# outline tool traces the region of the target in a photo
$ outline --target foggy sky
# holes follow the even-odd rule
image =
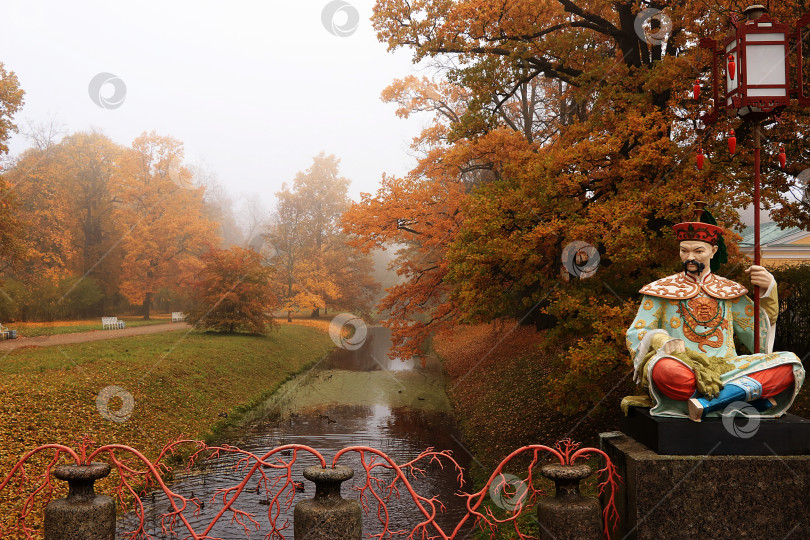
[[[231,1],[149,0],[136,2],[0,0],[0,62],[16,74],[25,93],[25,106],[14,118],[21,131],[10,140],[11,154],[18,154],[31,145],[22,133],[28,121],[41,124],[53,116],[71,132],[96,128],[126,147],[143,131],[172,136],[184,142],[189,163],[207,166],[233,196],[259,194],[266,207],[272,207],[274,192],[311,164],[312,157],[322,150],[341,158],[340,172],[352,181],[350,196],[375,191],[382,172],[402,175],[415,164],[407,148],[428,118],[398,119],[393,104],[383,104],[378,97],[385,86],[410,73],[423,74],[411,62],[409,52],[388,53],[370,25],[373,0],[352,0],[336,11],[328,30],[321,18],[329,0],[271,1]],[[98,73],[113,73],[127,86],[124,101],[115,109],[94,104],[87,87]],[[104,99],[114,98],[115,88],[109,83],[100,90]],[[351,33],[352,8],[360,18],[355,31]]]

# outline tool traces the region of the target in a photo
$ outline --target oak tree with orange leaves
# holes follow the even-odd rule
[[[0,162],[0,270],[4,270],[21,257],[23,252],[23,247],[20,241],[20,236],[22,232],[22,224],[19,220],[16,210],[17,204],[16,197],[3,172],[2,160]],[[14,72],[8,72],[0,61],[0,159],[8,154],[7,140],[18,127],[13,123],[13,118],[23,104],[24,93]]]
[[[405,178],[386,177],[377,194],[367,194],[344,215],[344,227],[359,249],[398,248],[397,270],[404,280],[385,297],[398,354],[412,354],[428,333],[463,322],[515,319],[545,327],[550,363],[559,367],[543,388],[560,410],[572,411],[603,400],[632,371],[623,336],[637,306],[637,290],[642,284],[675,271],[676,251],[671,225],[684,219],[691,200],[708,200],[715,216],[731,232],[741,225],[737,209],[752,203],[752,150],[746,145],[751,126],[729,119],[707,127],[697,121],[709,105],[692,101],[691,88],[697,76],[707,85],[709,55],[697,49],[699,37],[725,35],[730,14],[746,7],[730,1],[649,3],[623,0],[608,3],[595,0],[469,0],[460,2],[377,0],[372,20],[379,37],[392,51],[403,47],[438,69],[435,79],[408,77],[392,84],[382,97],[399,105],[398,114],[429,113],[434,121],[413,144],[421,160]],[[796,199],[797,175],[810,153],[796,133],[806,131],[807,115],[789,108],[778,125],[768,124],[764,155],[773,157],[783,143],[793,164],[781,172],[773,159],[766,159],[763,174],[763,202],[780,224],[810,226],[809,210]],[[597,274],[589,280],[568,279],[560,263],[566,244],[581,240],[597,247],[602,261]],[[771,6],[776,19],[797,19],[806,9],[802,2],[791,0]],[[663,39],[644,14],[645,7],[661,9],[672,24]],[[741,279],[740,257],[730,233],[732,257],[722,274]],[[734,126],[742,149],[733,157],[725,149],[725,133]],[[698,145],[708,153],[708,165],[698,174],[693,162]]]
[[[5,174],[18,203],[18,218],[26,225],[20,237],[25,247],[22,258],[8,269],[6,277],[13,277],[22,287],[15,287],[13,300],[17,307],[13,315],[23,318],[48,318],[81,315],[93,315],[111,304],[117,290],[121,253],[118,244],[121,234],[114,214],[116,201],[110,192],[110,182],[123,148],[100,133],[75,133],[57,142],[53,139],[39,140],[36,146],[25,151]]]
[[[210,247],[220,244],[216,225],[205,216],[203,198],[204,189],[193,186],[190,170],[182,166],[183,154],[182,143],[170,137],[160,136],[154,133],[140,135],[121,159],[121,166],[115,184],[115,195],[121,201],[118,207],[118,218],[125,232],[121,244],[124,254],[121,271],[121,290],[130,302],[141,304],[144,318],[148,320],[153,299],[161,288],[183,288],[188,286],[195,275],[203,266],[200,255]]]
[[[13,71],[7,71],[3,63],[0,61],[0,155],[4,155],[8,153],[7,141],[11,134],[17,130],[17,126],[13,123],[13,118],[23,105],[24,91],[20,88],[19,81]]]
[[[277,193],[277,206],[266,236],[273,252],[272,263],[277,270],[280,305],[290,321],[294,314],[308,310],[313,318],[331,306],[364,312],[368,309],[378,286],[372,276],[373,268],[371,257],[347,246],[346,236],[340,229],[340,217],[349,204],[348,193],[349,180],[339,175],[339,158],[322,152],[313,158],[313,164],[305,171],[297,173],[292,186],[283,185],[281,191]]]

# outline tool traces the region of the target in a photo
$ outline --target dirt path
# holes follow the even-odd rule
[[[27,338],[23,337],[13,340],[0,341],[0,351],[6,351],[31,346],[44,347],[113,339],[124,337],[157,333],[191,328],[188,324],[183,322],[159,324],[112,330],[100,330],[44,336],[32,337]]]

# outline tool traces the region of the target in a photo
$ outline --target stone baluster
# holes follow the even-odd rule
[[[362,536],[362,511],[359,502],[342,498],[340,492],[341,483],[353,477],[354,471],[350,467],[339,465],[334,468],[322,468],[318,466],[307,467],[304,471],[304,477],[316,484],[315,498],[301,501],[294,508],[294,540],[329,540],[333,539],[352,540],[360,540]]]
[[[52,501],[46,506],[44,524],[45,540],[115,540],[116,517],[115,502],[111,497],[94,493],[94,482],[107,476],[112,468],[106,463],[93,462],[89,466],[61,465],[54,468],[52,474],[60,480],[68,481],[69,491],[67,498]]]
[[[541,467],[542,475],[554,481],[556,488],[555,496],[541,499],[537,509],[542,540],[600,540],[602,536],[602,518],[600,504],[596,498],[582,496],[579,491],[579,482],[591,475],[592,471],[588,465],[565,465],[554,464]]]

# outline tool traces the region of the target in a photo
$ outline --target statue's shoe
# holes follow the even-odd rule
[[[761,383],[749,377],[742,377],[733,382],[727,383],[714,400],[704,397],[688,399],[688,406],[689,418],[694,421],[699,422],[709,413],[722,409],[735,402],[750,402],[758,412],[762,412],[773,407],[776,403],[772,398],[766,399],[761,399],[762,389]]]
[[[768,398],[763,398],[755,400],[750,403],[758,412],[764,412],[776,406],[777,402],[774,398],[770,397]]]

